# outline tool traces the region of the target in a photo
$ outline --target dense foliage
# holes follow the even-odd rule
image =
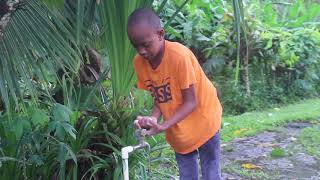
[[[209,4],[205,1],[193,1],[186,6],[169,25],[166,30],[168,39],[181,42],[191,48],[197,56],[204,69],[221,92],[221,98],[224,105],[226,114],[237,114],[249,111],[273,106],[319,95],[320,81],[320,72],[319,68],[320,52],[319,11],[320,5],[312,1],[296,1],[285,3],[281,3],[270,1],[243,1],[243,15],[240,50],[240,84],[234,86],[234,75],[237,69],[236,54],[236,39],[233,13],[231,4],[221,0]],[[180,2],[171,0],[161,14],[164,22],[168,20]]]
[[[28,0],[24,2],[1,1],[1,15],[7,14],[9,21],[5,26],[0,26],[4,33],[0,38],[0,67],[1,71],[0,92],[1,96],[0,107],[0,169],[1,179],[46,179],[50,177],[54,179],[89,179],[94,178],[121,179],[122,173],[122,163],[119,151],[124,145],[136,143],[132,121],[144,109],[143,96],[139,97],[135,93],[128,95],[133,87],[135,80],[131,63],[135,52],[126,35],[126,25],[129,14],[138,7],[151,7],[152,1],[147,0],[125,1],[98,1],[94,0],[76,1],[71,0],[59,1],[46,1]],[[133,168],[139,165],[133,156],[131,163]],[[140,176],[132,171],[133,176]]]
[[[193,50],[208,76],[220,91],[226,115],[236,114],[320,95],[320,47],[319,4],[313,1],[296,0],[285,3],[255,0],[245,1],[235,0],[231,2],[222,0],[164,0],[160,1],[144,0],[57,0],[36,0],[14,1],[0,0],[0,7],[0,169],[1,179],[82,179],[119,179],[122,175],[122,164],[119,150],[126,145],[136,143],[132,121],[139,114],[147,114],[152,104],[151,98],[145,93],[134,89],[135,78],[131,60],[135,53],[126,36],[126,23],[129,13],[139,7],[153,7],[160,15],[167,34],[167,39],[178,41],[188,46]],[[148,153],[138,153],[130,157],[131,176],[142,180],[146,175]],[[166,146],[158,144],[156,140],[151,140],[152,151],[159,151]],[[161,158],[161,151],[159,156],[151,160],[158,162]]]

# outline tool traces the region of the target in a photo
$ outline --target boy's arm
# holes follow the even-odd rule
[[[151,117],[153,117],[157,119],[157,120],[161,117],[162,113],[159,106],[157,102],[154,102],[153,109],[152,110]]]
[[[167,120],[162,124],[161,125],[156,122],[158,121],[151,120],[153,121],[148,121],[148,122],[151,127],[151,129],[146,133],[150,136],[159,133],[168,129],[185,118],[186,117],[192,112],[196,109],[197,105],[196,94],[194,85],[190,85],[190,87],[186,89],[181,90],[183,98],[183,103],[174,114],[172,117]]]

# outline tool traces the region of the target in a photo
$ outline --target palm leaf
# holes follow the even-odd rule
[[[95,16],[96,4],[97,6],[96,0],[65,0],[64,4],[64,8],[62,12],[64,16],[65,19],[69,22],[71,27],[73,28],[69,30],[75,35],[73,35],[77,42],[78,46],[84,46],[89,43],[90,44],[92,39],[91,39],[90,35],[95,35],[97,34],[92,34],[93,29],[92,26],[95,22],[94,18]]]
[[[36,0],[26,0],[21,6],[13,11],[10,16],[10,20],[4,30],[4,34],[0,38],[0,94],[2,99],[5,103],[8,109],[10,105],[10,100],[9,96],[13,98],[16,104],[18,104],[18,99],[23,97],[26,92],[35,100],[38,96],[38,90],[34,87],[34,82],[48,83],[44,73],[45,71],[54,73],[59,69],[73,73],[78,71],[80,63],[79,51],[74,43],[73,37],[69,31],[70,27],[61,18],[57,13],[50,10],[41,2]],[[20,88],[23,83],[25,85],[25,89]]]
[[[116,102],[120,98],[127,95],[133,86],[135,82],[134,69],[133,71],[132,60],[135,54],[135,51],[130,42],[127,36],[127,19],[131,12],[140,7],[151,7],[153,0],[133,0],[129,1],[125,0],[109,0],[107,1],[102,1],[98,8],[99,17],[100,19],[101,29],[106,29],[102,36],[106,46],[106,53],[108,57],[111,67],[111,76],[113,92],[113,96]]]

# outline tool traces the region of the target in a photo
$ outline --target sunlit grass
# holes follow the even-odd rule
[[[230,141],[237,137],[241,137],[256,134],[265,130],[271,130],[283,125],[291,121],[312,120],[318,119],[320,116],[320,99],[312,99],[299,102],[299,103],[281,107],[269,109],[261,112],[255,112],[245,113],[241,115],[235,116],[223,117],[222,134],[222,141],[225,142]]]
[[[299,139],[301,143],[309,154],[320,160],[320,125],[316,126],[303,129],[300,135]]]

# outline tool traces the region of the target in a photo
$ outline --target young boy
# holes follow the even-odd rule
[[[165,132],[167,142],[171,145],[175,152],[177,162],[179,169],[180,179],[184,180],[189,179],[198,179],[198,156],[200,156],[200,161],[203,180],[221,180],[220,163],[220,138],[219,131],[221,123],[222,109],[215,88],[210,81],[205,75],[193,53],[187,48],[181,44],[175,42],[171,42],[164,39],[165,33],[161,26],[159,17],[150,8],[136,9],[129,17],[127,30],[129,38],[138,53],[134,59],[134,66],[138,81],[138,88],[150,91],[154,99],[154,104],[151,116],[147,117],[138,117],[134,124],[139,128],[148,128],[147,135],[151,136],[161,132]],[[157,120],[163,115],[164,122],[160,125]]]

